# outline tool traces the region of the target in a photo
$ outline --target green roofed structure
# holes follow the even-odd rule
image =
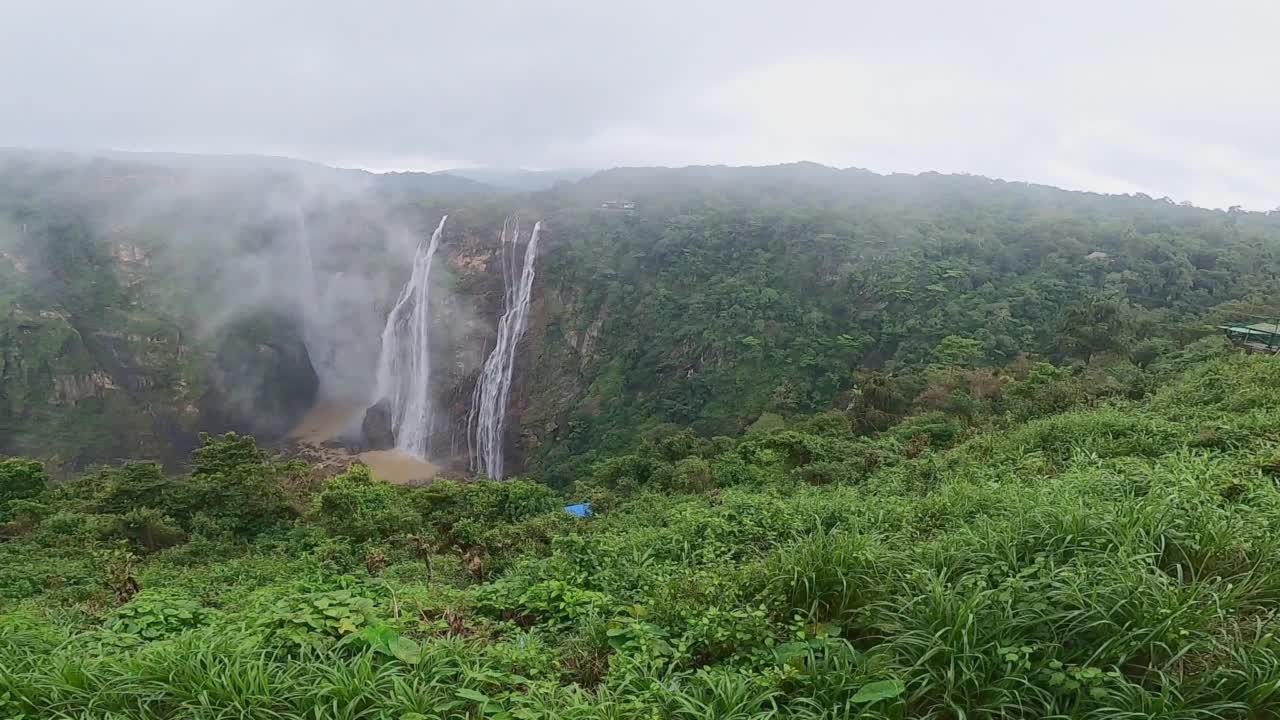
[[[1248,325],[1228,325],[1218,326],[1227,336],[1233,342],[1250,352],[1273,353],[1280,352],[1280,324],[1274,323],[1256,323]]]

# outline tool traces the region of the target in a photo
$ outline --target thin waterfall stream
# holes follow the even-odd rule
[[[519,222],[508,219],[504,224],[499,243],[504,285],[504,311],[499,321],[495,346],[486,359],[475,385],[468,421],[468,442],[471,470],[494,479],[504,478],[503,455],[507,413],[518,345],[526,329],[535,271],[535,264],[542,222],[535,223],[523,255],[522,268],[517,281],[516,272],[517,247],[519,243]]]

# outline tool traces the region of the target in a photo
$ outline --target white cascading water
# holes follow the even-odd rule
[[[474,389],[468,427],[468,438],[472,470],[494,479],[503,479],[503,444],[506,416],[517,347],[525,330],[532,291],[534,272],[541,222],[535,224],[523,257],[523,268],[517,281],[515,270],[516,247],[519,239],[519,224],[509,220],[504,225],[500,241],[500,253],[504,283],[504,312],[499,321],[496,344],[484,363]]]
[[[429,283],[432,264],[448,215],[444,215],[425,246],[420,242],[414,257],[412,274],[389,315],[384,327],[377,375],[376,400],[388,401],[396,448],[421,459],[427,459],[433,420],[433,400],[430,393]]]

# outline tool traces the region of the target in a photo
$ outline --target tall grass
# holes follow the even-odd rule
[[[453,555],[454,576],[426,576],[425,569],[446,566],[444,554],[428,563],[401,538],[367,546],[330,539],[311,544],[307,529],[210,557],[162,553],[144,562],[142,578],[195,596],[211,611],[199,625],[150,637],[124,637],[102,624],[110,609],[50,592],[16,604],[0,617],[0,718],[182,719],[655,718],[1151,718],[1280,718],[1280,495],[1275,478],[1280,415],[1274,360],[1241,359],[1213,363],[1143,404],[1059,415],[977,437],[951,451],[890,463],[858,484],[807,487],[765,467],[768,483],[672,497],[624,495],[602,516],[540,540],[491,577],[471,577]],[[339,587],[368,599],[380,633],[414,641],[396,648],[320,635],[298,646],[263,628],[297,626],[297,604],[278,606],[276,599],[322,597]],[[370,547],[390,564],[381,577],[358,577]],[[40,553],[38,545],[15,543],[6,552]],[[33,567],[31,584],[51,583]]]

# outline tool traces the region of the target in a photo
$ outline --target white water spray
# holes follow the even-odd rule
[[[420,242],[414,257],[412,274],[387,319],[382,336],[382,344],[377,376],[376,400],[388,400],[393,432],[397,449],[426,460],[429,449],[429,437],[432,430],[434,405],[430,387],[429,284],[432,263],[448,216],[444,215],[425,246]]]
[[[503,479],[503,443],[507,410],[517,347],[526,327],[528,311],[531,299],[535,265],[541,222],[535,224],[523,257],[523,268],[516,283],[516,248],[519,238],[519,223],[508,220],[504,225],[500,241],[500,254],[504,284],[504,312],[499,321],[496,345],[485,361],[475,386],[468,424],[468,439],[471,469],[494,479]]]

